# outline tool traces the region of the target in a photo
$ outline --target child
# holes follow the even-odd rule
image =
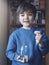
[[[49,51],[49,47],[48,49],[49,43],[49,42],[45,32],[42,28],[34,27],[32,27],[32,24],[35,18],[36,14],[36,8],[32,5],[28,3],[24,3],[20,4],[20,5],[17,10],[17,14],[19,21],[22,25],[22,27],[16,30],[10,35],[7,47],[6,51],[6,55],[11,61],[12,59],[12,65],[44,65],[43,62],[43,56],[45,56]]]

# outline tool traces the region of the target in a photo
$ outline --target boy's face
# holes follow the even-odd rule
[[[19,15],[19,19],[20,23],[24,26],[22,27],[30,27],[34,19],[34,14],[29,11],[25,12],[24,12],[20,14]]]

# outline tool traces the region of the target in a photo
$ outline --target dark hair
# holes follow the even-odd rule
[[[23,3],[22,3],[18,6],[16,14],[17,12],[18,16],[19,14],[29,10],[34,14],[34,19],[36,15],[36,10],[35,6],[29,3],[25,2]]]

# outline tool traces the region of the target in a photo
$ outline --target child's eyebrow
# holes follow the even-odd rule
[[[27,13],[31,13],[33,12],[29,12]]]
[[[21,15],[25,13],[20,13]]]
[[[22,13],[18,13],[20,14],[24,14],[24,12],[20,12]]]
[[[32,11],[27,11],[27,13],[32,13]]]

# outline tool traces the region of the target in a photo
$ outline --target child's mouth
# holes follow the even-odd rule
[[[23,21],[28,23],[30,21]]]

